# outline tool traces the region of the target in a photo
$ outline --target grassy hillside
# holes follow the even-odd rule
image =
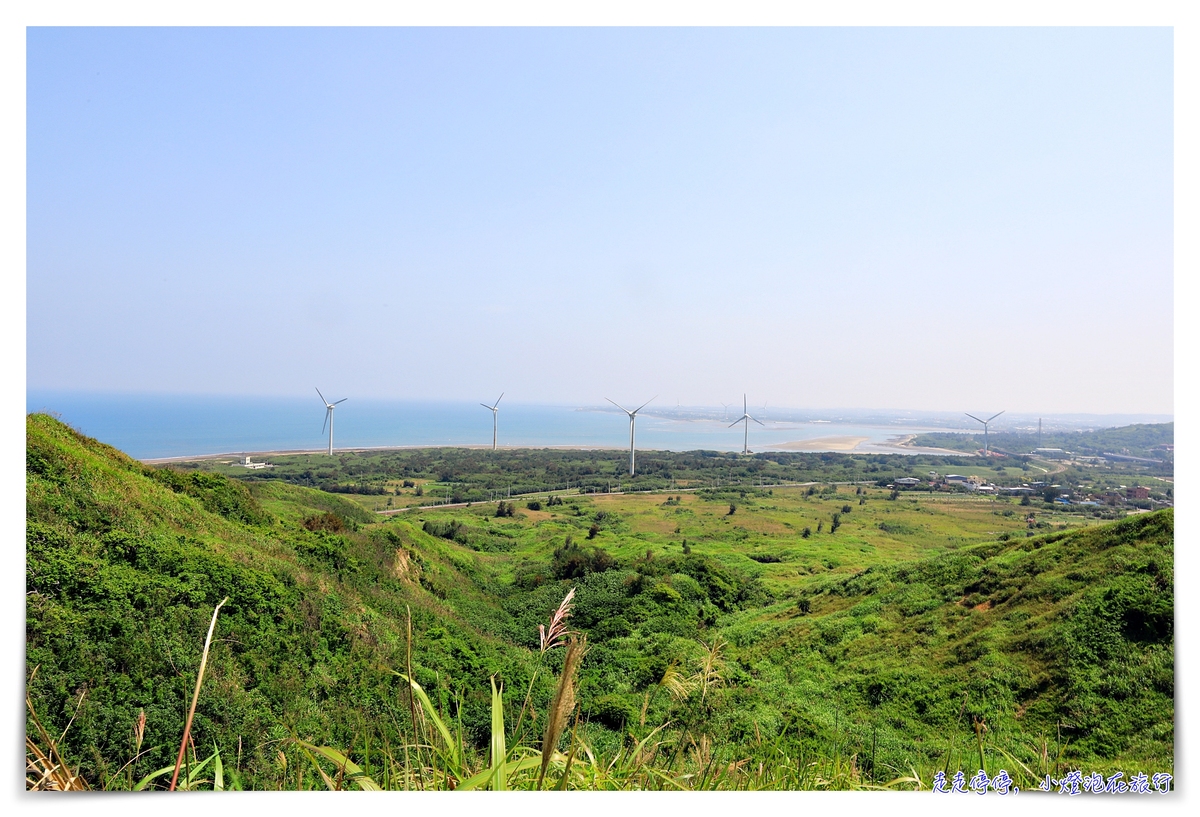
[[[600,767],[619,755],[643,771],[603,783],[577,769],[568,786],[839,787],[882,782],[913,773],[927,785],[934,769],[973,767],[981,739],[988,769],[1021,761],[1034,773],[1055,763],[1092,770],[1173,770],[1173,518],[1169,510],[1104,524],[1062,511],[1029,513],[1016,505],[964,496],[899,497],[871,488],[822,487],[583,497],[496,517],[496,504],[377,517],[341,496],[278,481],[242,483],[211,472],[148,468],[42,414],[27,418],[27,656],[33,704],[52,732],[61,732],[78,707],[62,750],[93,784],[122,788],[174,761],[212,607],[226,595],[193,732],[199,756],[218,746],[230,776],[255,789],[323,786],[292,737],[340,748],[386,785],[403,786],[415,733],[404,682],[406,609],[412,607],[414,674],[478,765],[485,764],[492,720],[490,676],[504,685],[505,730],[513,731],[531,676],[534,729],[523,726],[525,744],[537,746],[563,653],[549,651],[539,673],[538,629],[572,586],[578,589],[571,624],[590,644],[578,677],[579,723],[562,747],[586,745]],[[132,725],[146,713],[145,755],[122,771],[136,751]]]
[[[149,469],[41,414],[27,420],[27,665],[38,670],[31,689],[35,707],[60,732],[82,699],[63,748],[90,781],[104,781],[134,755],[132,729],[140,710],[146,711],[146,754],[126,774],[131,780],[173,762],[212,609],[226,594],[231,599],[223,610],[194,729],[201,749],[216,742],[227,759],[239,757],[245,785],[274,788],[284,782],[277,757],[278,741],[290,734],[348,746],[361,737],[396,741],[408,726],[408,708],[399,706],[401,683],[390,670],[403,667],[405,604],[411,604],[414,628],[422,637],[414,652],[415,676],[432,689],[439,688],[439,674],[464,690],[463,716],[468,726],[487,722],[482,690],[490,673],[528,679],[529,654],[470,625],[460,612],[481,603],[470,582],[463,582],[437,542],[419,533],[351,529],[367,514],[336,496],[278,484],[249,490],[220,476],[170,473]],[[306,530],[302,521],[333,511],[344,530]],[[454,608],[421,585],[438,587]]]

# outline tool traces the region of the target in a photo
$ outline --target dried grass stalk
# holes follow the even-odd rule
[[[585,638],[572,639],[567,642],[563,670],[548,713],[546,727],[543,740],[541,768],[537,785],[540,790],[548,766],[575,706],[575,681],[579,665],[585,651]]]

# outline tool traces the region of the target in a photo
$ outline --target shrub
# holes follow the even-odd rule
[[[344,532],[347,528],[345,521],[341,516],[331,512],[324,512],[326,513],[306,517],[302,523],[303,527],[310,531],[323,531],[333,533],[339,533]]]
[[[581,578],[589,574],[602,572],[615,568],[618,564],[613,557],[601,548],[592,548],[590,552],[568,537],[562,546],[554,550],[549,572],[557,579],[570,579]]]

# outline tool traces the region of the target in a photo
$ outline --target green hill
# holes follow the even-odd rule
[[[1109,453],[1152,459],[1167,464],[1173,463],[1174,423],[1160,423],[1156,424],[1141,424],[1094,430],[1070,432],[1065,431],[1047,432],[1041,437],[1035,432],[992,431],[989,438],[990,447],[997,451],[1007,451],[1014,454],[1026,454],[1038,447],[1061,448],[1076,454],[1098,456]],[[927,446],[974,453],[984,447],[984,434],[933,432],[916,436],[910,443],[915,446]]]
[[[901,770],[914,743],[930,763],[956,745],[963,754],[974,741],[974,723],[986,724],[988,741],[1019,755],[1044,743],[1066,745],[1065,757],[1089,770],[1170,771],[1173,766],[1173,512],[1167,509],[1080,531],[974,546],[947,556],[827,580],[806,591],[796,604],[809,612],[798,620],[785,610],[774,620],[757,618],[729,629],[749,653],[763,656],[772,693],[794,705],[800,720],[828,719],[828,708],[788,693],[796,687],[825,691],[858,723],[856,741],[865,747],[868,727],[888,733],[889,761]]]
[[[42,414],[27,417],[27,659],[32,703],[52,733],[66,732],[62,750],[92,784],[126,788],[144,774],[173,763],[212,607],[226,595],[193,731],[199,755],[216,744],[231,774],[253,789],[321,786],[288,736],[348,749],[371,774],[395,786],[413,731],[404,683],[393,673],[406,665],[406,608],[412,610],[414,676],[431,694],[473,756],[483,762],[490,732],[490,675],[505,684],[510,728],[537,661],[537,630],[570,587],[578,587],[573,625],[587,635],[590,648],[581,668],[579,738],[603,761],[655,732],[656,751],[640,760],[683,787],[718,785],[706,769],[729,767],[741,786],[854,785],[916,771],[927,785],[932,769],[970,763],[980,733],[989,770],[1016,757],[1035,772],[1057,759],[1088,771],[1173,771],[1173,513],[1167,510],[1075,531],[972,545],[898,564],[849,565],[764,586],[754,569],[784,567],[733,556],[732,549],[756,547],[742,528],[696,552],[651,554],[619,514],[577,516],[592,507],[584,497],[567,503],[575,516],[455,521],[446,513],[382,521],[341,496],[279,482],[243,483],[214,473],[148,468]],[[616,555],[557,536],[569,519],[585,530],[592,519]],[[853,757],[838,785],[797,774],[809,761],[838,764]],[[534,717],[546,712],[555,679],[543,671],[532,688]],[[132,727],[144,709],[147,753],[119,772],[135,753]],[[747,501],[734,518],[750,525],[759,511]],[[768,775],[737,778],[761,760]],[[653,515],[694,511],[654,504]],[[561,668],[561,652],[550,652],[550,670]]]
[[[275,742],[289,734],[347,746],[361,737],[397,741],[409,718],[393,669],[403,669],[405,606],[410,605],[419,642],[414,647],[414,675],[431,689],[439,688],[439,672],[463,690],[463,720],[483,730],[487,717],[484,689],[490,674],[529,679],[530,654],[470,625],[461,611],[487,604],[450,563],[439,540],[404,528],[353,530],[371,516],[342,498],[312,490],[275,484],[256,490],[219,476],[150,469],[42,414],[27,419],[27,665],[38,670],[31,688],[34,705],[52,729],[62,730],[83,697],[63,747],[92,782],[109,776],[134,755],[131,727],[144,708],[148,753],[135,766],[134,777],[174,762],[212,608],[226,595],[231,599],[223,609],[196,717],[199,751],[216,741],[226,759],[239,756],[246,786],[276,787],[280,781]]]

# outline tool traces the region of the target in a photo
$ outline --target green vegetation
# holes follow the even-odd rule
[[[182,784],[197,788],[363,788],[779,788],[928,787],[935,770],[1005,769],[1023,784],[1055,770],[1173,772],[1173,516],[1170,508],[1105,523],[1069,507],[1020,507],[1016,499],[890,491],[872,484],[836,486],[834,476],[877,474],[926,464],[803,454],[783,465],[773,458],[664,454],[661,492],[588,496],[575,487],[526,501],[412,509],[386,517],[367,512],[358,495],[315,490],[284,466],[235,480],[208,468],[152,469],[43,415],[27,417],[27,655],[31,742],[66,734],[55,750],[94,789],[163,788],[171,776],[213,608],[225,597],[204,676]],[[407,475],[386,474],[379,455],[324,457],[329,484],[376,480],[390,490],[415,492],[456,453],[404,451]],[[611,462],[601,453],[504,452],[525,463],[516,473],[547,475]],[[499,473],[464,468],[445,481],[483,490]],[[690,488],[679,483],[711,459],[722,463]],[[783,470],[806,485],[757,487],[758,480],[782,482]]]
[[[177,464],[179,469],[217,473],[249,482],[278,481],[339,493],[371,509],[384,509],[389,497],[396,507],[444,503],[460,504],[566,491],[585,494],[623,491],[724,488],[811,482],[832,483],[889,481],[896,476],[922,476],[930,469],[957,468],[979,462],[977,457],[912,456],[773,452],[749,456],[707,451],[675,453],[659,451],[639,452],[637,476],[628,477],[628,455],[618,451],[434,449],[337,453],[332,457],[313,454],[270,457],[273,468],[247,472],[230,461],[202,460]]]
[[[1044,432],[1040,442],[1037,432],[1002,432],[992,431],[989,435],[990,448],[994,451],[1023,455],[1033,451],[1036,447],[1059,448],[1082,456],[1100,456],[1107,453],[1157,460],[1168,468],[1173,464],[1174,423],[1140,424],[1092,431],[1072,432]],[[936,432],[919,435],[910,442],[916,447],[934,447],[969,452],[983,449],[984,437],[982,433],[972,434]]]

